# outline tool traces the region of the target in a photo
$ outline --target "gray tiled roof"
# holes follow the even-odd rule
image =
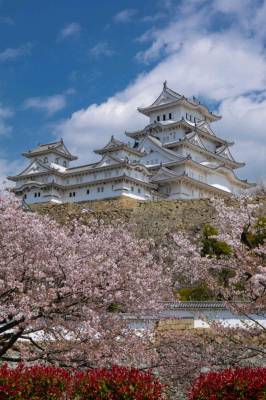
[[[33,154],[33,153],[37,153],[48,150],[57,148],[63,142],[59,141],[55,141],[57,142],[53,142],[45,144],[40,144],[33,149],[31,150],[28,151]]]
[[[175,301],[171,302],[164,302],[164,304],[165,308],[170,309],[168,308],[175,309],[226,309],[227,307],[226,308],[225,302],[219,301]]]

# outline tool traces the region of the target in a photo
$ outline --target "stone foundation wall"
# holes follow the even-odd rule
[[[167,201],[138,201],[128,198],[118,198],[120,199],[87,202],[71,204],[53,205],[36,205],[30,206],[40,214],[47,214],[60,223],[65,224],[76,218],[84,223],[92,219],[102,220],[106,223],[119,223],[121,222],[133,224],[137,236],[144,238],[152,238],[158,241],[167,240],[167,236],[173,232],[180,230],[185,230],[189,233],[194,233],[200,230],[204,224],[209,223],[215,226],[216,212],[210,199],[185,200]],[[260,213],[266,215],[266,197],[257,197],[253,201],[262,204]],[[225,200],[230,204],[236,203],[233,199]]]

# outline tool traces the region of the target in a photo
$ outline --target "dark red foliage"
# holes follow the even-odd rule
[[[58,400],[65,399],[65,394],[70,392],[71,388],[69,384],[71,376],[68,371],[60,368],[45,366],[39,366],[27,367],[20,365],[16,368],[13,369],[4,364],[0,369],[0,400],[18,400],[16,399],[25,400],[31,399],[46,400]]]
[[[189,394],[189,399],[194,400],[266,400],[266,368],[246,368],[228,369],[221,371],[204,374],[200,375],[196,380]]]
[[[98,369],[80,372],[74,369],[70,371],[61,368],[42,366],[25,367],[23,364],[13,369],[4,364],[0,369],[0,400],[77,400],[163,400],[163,387],[158,379],[154,378],[150,373],[124,367],[114,366],[110,369]]]
[[[161,383],[149,373],[140,371],[137,369],[132,369],[118,366],[114,366],[110,369],[99,369],[91,371],[78,373],[75,378],[75,392],[78,396],[79,400],[150,400],[159,400],[164,398],[162,394],[163,388]]]

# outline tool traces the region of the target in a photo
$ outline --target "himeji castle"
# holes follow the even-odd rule
[[[210,111],[195,98],[189,99],[168,88],[165,81],[160,95],[150,106],[139,108],[138,111],[149,118],[149,124],[140,130],[125,133],[129,142],[125,143],[112,137],[105,147],[94,151],[102,158],[98,162],[77,166],[70,166],[71,162],[77,159],[67,148],[62,140],[41,145],[22,154],[31,161],[26,169],[19,174],[8,178],[17,184],[11,191],[28,203],[65,203],[114,198],[124,196],[140,200],[181,199],[207,198],[236,195],[251,187],[250,183],[237,177],[234,171],[246,164],[234,160],[229,148],[233,143],[217,136],[210,125],[221,118]]]

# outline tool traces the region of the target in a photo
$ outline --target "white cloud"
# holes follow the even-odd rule
[[[248,164],[242,174],[254,179],[265,174],[265,129],[266,101],[261,90],[266,84],[266,64],[265,51],[261,33],[257,31],[255,23],[248,27],[248,31],[243,29],[241,18],[250,14],[259,15],[259,7],[248,1],[242,2],[237,1],[238,7],[233,7],[225,0],[220,1],[196,0],[189,0],[181,3],[171,21],[164,29],[147,31],[142,38],[149,44],[145,51],[138,55],[139,60],[148,62],[157,60],[157,64],[147,72],[139,75],[128,87],[99,104],[93,104],[72,114],[71,118],[60,122],[56,128],[56,133],[64,138],[76,154],[81,155],[81,161],[92,161],[91,151],[105,144],[112,134],[125,139],[122,132],[142,127],[149,121],[135,110],[138,106],[149,105],[160,93],[163,81],[167,78],[169,87],[188,96],[195,95],[216,104],[224,118],[216,124],[220,135],[236,141],[234,154],[241,160],[247,160]],[[212,27],[218,24],[217,19],[220,14],[229,16],[223,30],[216,30]]]
[[[14,186],[14,183],[8,180],[7,181],[7,176],[12,176],[17,174],[22,171],[25,167],[26,165],[26,161],[11,161],[4,157],[0,157],[0,191]]]
[[[128,23],[132,21],[133,17],[137,14],[137,10],[135,9],[126,9],[117,13],[113,18],[114,22],[119,23]]]
[[[80,24],[76,22],[72,22],[72,23],[67,24],[60,32],[58,36],[57,40],[60,41],[70,38],[76,37],[80,34],[81,30],[81,28]]]
[[[229,138],[233,138],[237,144],[232,147],[232,151],[236,158],[240,160],[244,160],[247,164],[248,176],[259,181],[266,178],[266,119],[266,92],[251,96],[239,96],[235,98],[229,98],[222,101],[219,108],[219,112],[223,117],[221,121],[216,124],[217,132],[222,135],[225,131]],[[246,169],[238,171],[242,177],[245,177]]]
[[[76,92],[72,89],[67,89],[64,93],[60,94],[56,94],[51,96],[37,97],[31,97],[27,99],[23,102],[23,108],[27,110],[28,109],[30,109],[42,111],[46,112],[48,115],[52,115],[61,110],[65,108],[67,104],[67,96],[72,94]]]
[[[101,57],[102,56],[109,57],[113,55],[114,53],[114,51],[112,50],[107,42],[98,42],[95,46],[91,48],[89,52],[92,57],[97,58]]]
[[[28,43],[26,44],[16,48],[8,48],[0,52],[0,63],[3,63],[8,61],[12,61],[23,56],[30,55],[33,46],[32,43]]]

